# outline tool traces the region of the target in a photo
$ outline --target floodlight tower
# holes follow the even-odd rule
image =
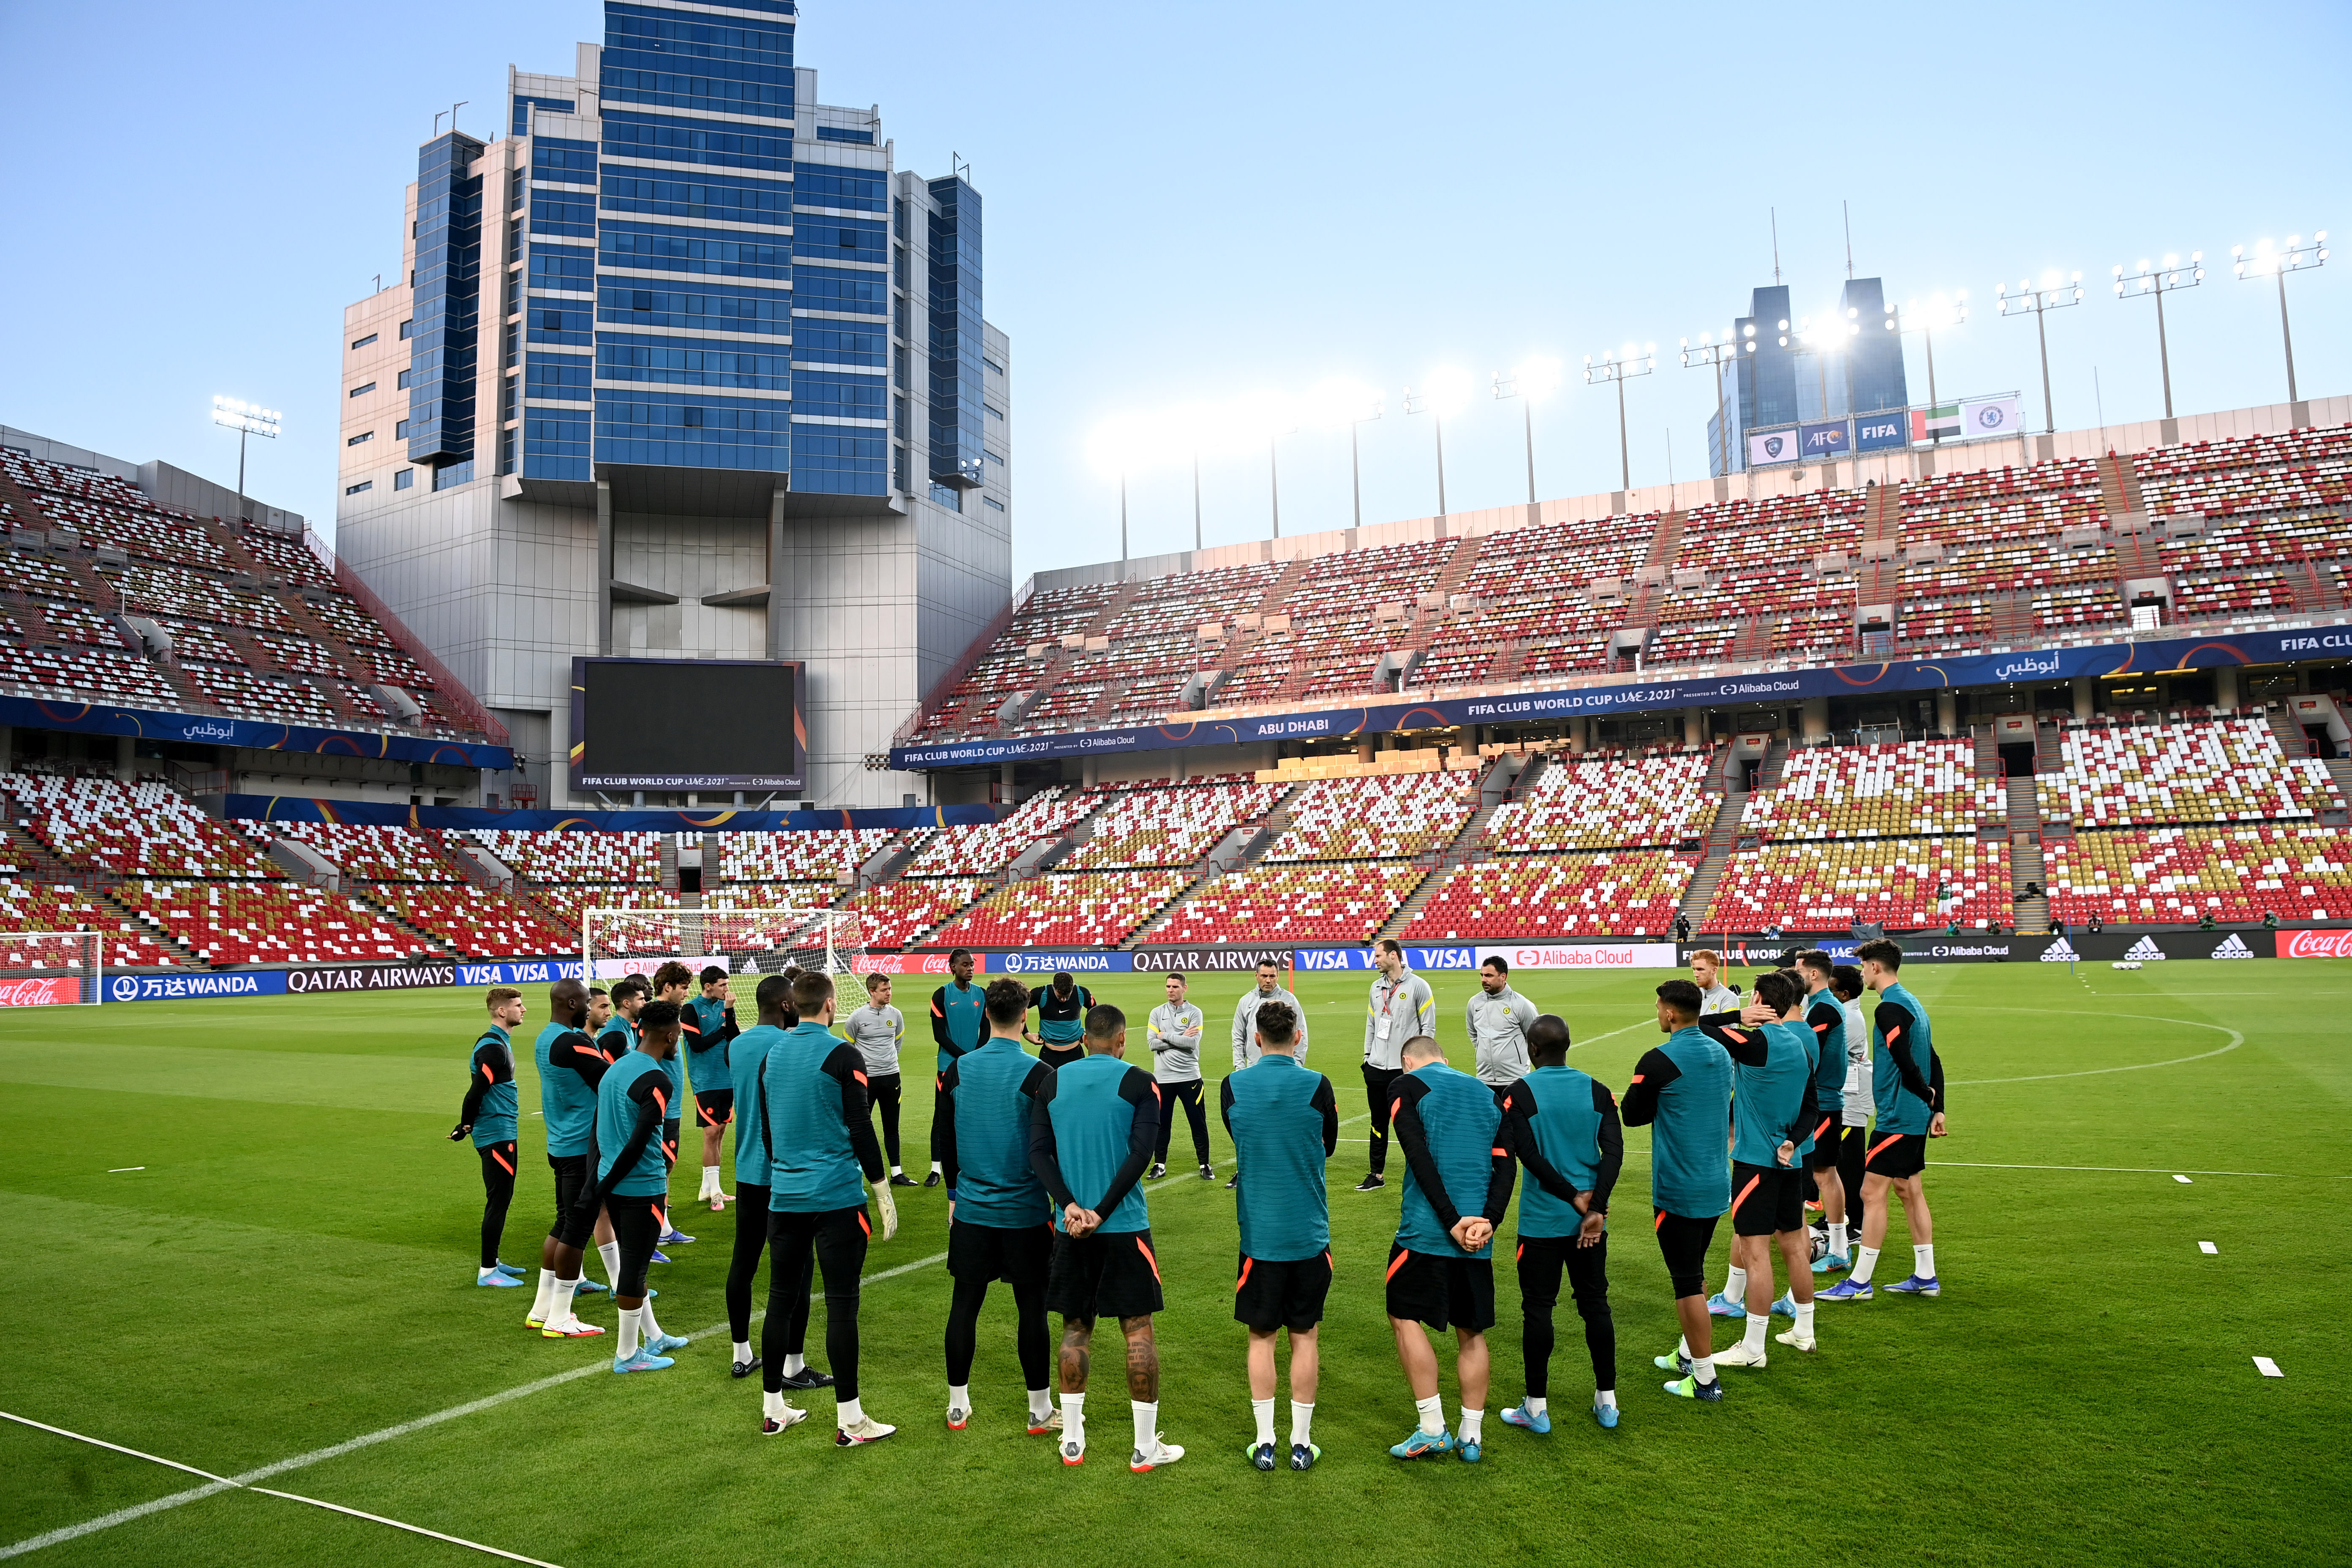
[[[2113,268],[2114,290],[2118,299],[2151,297],[2155,298],[2165,412],[2167,420],[2174,417],[2164,310],[2164,295],[2197,286],[2202,282],[2201,251],[2192,252],[2188,266],[2183,268],[2177,255],[2166,255],[2160,267],[2153,268],[2146,258],[2138,263],[2137,273],[2128,277],[2120,263]]]
[[[1616,385],[1621,433],[1621,489],[1630,492],[1630,461],[1623,386],[1626,379],[1651,374],[1655,368],[1655,343],[1643,345],[1628,343],[1616,353],[1605,353],[1599,364],[1588,354],[1584,361],[1584,378],[1587,385],[1612,383]]]
[[[1437,475],[1438,516],[1447,516],[1443,442],[1443,419],[1447,414],[1457,412],[1465,405],[1474,384],[1468,372],[1448,367],[1432,373],[1423,384],[1423,392],[1417,394],[1408,385],[1403,392],[1404,411],[1408,416],[1426,412],[1433,416]]]
[[[216,395],[213,400],[213,421],[217,425],[237,430],[240,437],[237,488],[239,521],[245,521],[245,493],[247,443],[249,437],[257,435],[273,440],[278,436],[282,416],[279,411]]]
[[[1492,374],[1493,395],[1497,400],[1517,397],[1522,403],[1529,506],[1538,505],[1532,439],[1532,405],[1536,400],[1549,395],[1559,384],[1561,370],[1559,360],[1547,356],[1536,356],[1523,362],[1508,374],[1499,370]]]
[[[1736,331],[1727,327],[1720,342],[1714,341],[1711,333],[1702,332],[1696,347],[1686,336],[1679,341],[1681,362],[1684,368],[1713,367],[1718,395],[1718,426],[1723,431],[1724,451],[1721,471],[1729,473],[1732,437],[1727,417],[1727,399],[1724,385],[1724,366],[1736,363],[1741,350]],[[1751,329],[1750,340],[1747,345],[1748,353],[1754,350]],[[1710,452],[1710,469],[1716,466]]]
[[[2036,320],[2045,404],[2046,433],[2054,434],[2054,415],[2048,366],[2045,318],[2047,310],[2078,306],[2085,297],[2080,270],[2064,279],[2054,269],[2045,272],[2038,288],[2029,279],[2021,279],[2019,295],[2010,296],[2004,285],[1997,289],[1997,309],[2002,316],[2019,316],[2030,311]]]
[[[1939,292],[1924,301],[1915,299],[1906,302],[1900,312],[1890,312],[1888,326],[1899,333],[1917,331],[1923,337],[1929,386],[1929,439],[1939,440],[1941,436],[1932,428],[1937,401],[1933,354],[1933,332],[1939,328],[1956,328],[1968,321],[1968,293],[1963,289],[1948,299]]]
[[[2290,236],[2283,250],[2274,250],[2268,239],[2259,242],[2251,255],[2241,246],[2232,247],[2236,275],[2241,280],[2252,280],[2267,274],[2277,277],[2282,330],[2290,404],[2298,400],[2286,302],[2285,278],[2288,272],[2311,268],[2323,265],[2328,258],[2326,231],[2319,231],[2306,246],[2298,236]]]

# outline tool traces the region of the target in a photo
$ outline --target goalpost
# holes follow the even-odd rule
[[[95,931],[0,933],[0,1007],[96,1005],[102,1001],[102,938]]]
[[[776,974],[792,966],[831,974],[849,973],[865,951],[861,923],[856,910],[778,906],[728,909],[597,907],[583,910],[582,948],[583,973],[591,982],[650,972],[661,963],[676,959],[697,972],[714,963],[734,973]]]

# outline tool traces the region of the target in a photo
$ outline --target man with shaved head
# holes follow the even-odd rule
[[[587,1034],[591,995],[582,981],[566,977],[554,983],[549,993],[550,1022],[539,1032],[534,1046],[547,1141],[547,1161],[555,1176],[556,1222],[543,1244],[537,1300],[526,1321],[550,1338],[602,1335],[604,1329],[579,1321],[573,1309],[574,1294],[584,1287],[581,1261],[592,1234],[601,1242],[612,1240],[609,1219],[599,1210],[593,1216],[577,1214],[578,1196],[591,1184],[588,1173],[598,1087],[610,1062]]]

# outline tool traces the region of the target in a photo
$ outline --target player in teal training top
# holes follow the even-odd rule
[[[698,1202],[707,1201],[715,1212],[733,1199],[722,1191],[720,1156],[724,1129],[732,1119],[734,1094],[728,1061],[728,1044],[738,1033],[726,970],[715,964],[707,966],[699,973],[700,994],[686,1001],[685,1014],[694,1029],[687,1037],[697,1120],[701,1129],[702,1173]]]
[[[834,1018],[834,985],[829,976],[808,971],[793,979],[792,1003],[798,1023],[770,1047],[760,1070],[761,1129],[769,1176],[772,1249],[768,1316],[764,1330],[762,1433],[779,1434],[805,1415],[784,1403],[782,1381],[791,1300],[812,1253],[823,1277],[827,1307],[826,1347],[837,1398],[835,1445],[847,1448],[886,1438],[897,1431],[863,1412],[858,1376],[860,1277],[873,1227],[866,1211],[865,1182],[871,1181],[886,1241],[897,1233],[898,1216],[881,1151],[874,1133],[862,1053],[828,1031]]]
[[[501,986],[491,991],[487,1001],[491,1023],[476,1040],[469,1062],[467,1089],[451,1142],[471,1138],[480,1161],[485,1194],[477,1285],[482,1287],[517,1288],[522,1270],[503,1265],[497,1255],[516,1181],[519,1103],[510,1031],[520,1026],[526,1010],[519,990]]]
[[[1491,1240],[1507,1209],[1516,1173],[1515,1163],[1499,1140],[1501,1107],[1492,1088],[1451,1066],[1435,1040],[1423,1034],[1402,1041],[1388,1121],[1408,1162],[1398,1228],[1386,1269],[1386,1309],[1417,1413],[1417,1428],[1389,1452],[1407,1460],[1454,1454],[1465,1462],[1478,1463],[1483,1452],[1483,1419],[1491,1371],[1486,1332],[1496,1320]],[[1424,1326],[1457,1333],[1456,1364],[1462,1406],[1458,1432],[1448,1433],[1444,1421],[1437,1361]],[[1479,1205],[1464,1212],[1465,1200]]]
[[[605,1331],[579,1319],[572,1307],[577,1294],[593,1291],[581,1267],[591,1237],[611,1242],[610,1225],[600,1213],[583,1221],[574,1217],[580,1194],[593,1180],[588,1168],[593,1131],[597,1088],[609,1064],[585,1031],[590,1001],[586,988],[576,978],[557,980],[549,990],[551,1021],[537,1034],[533,1052],[540,1079],[548,1163],[555,1177],[556,1223],[544,1242],[537,1298],[525,1321],[549,1338],[596,1336]]]
[[[983,990],[971,983],[977,967],[970,951],[959,948],[949,954],[950,983],[935,989],[930,1000],[929,1016],[937,1054],[936,1068],[941,1075],[958,1056],[977,1047],[985,1033]],[[935,1102],[931,1138],[931,1167],[922,1184],[926,1187],[938,1186],[943,1179],[939,1138],[941,1120],[945,1115],[944,1090],[935,1087]]]
[[[681,1037],[679,1047],[664,1064],[671,1083],[670,1116],[663,1131],[663,1149],[669,1166],[674,1168],[679,1154],[681,1125],[688,1093],[686,1058],[699,1047],[699,1025],[688,1001],[693,989],[694,973],[682,963],[669,960],[656,969],[651,982],[653,999],[673,1003],[678,1009]],[[662,1245],[690,1244],[697,1238],[677,1231],[671,1222],[667,1190],[662,1204]]]
[[[1084,1462],[1086,1433],[1084,1411],[1091,1337],[1099,1316],[1116,1318],[1122,1332],[1135,1440],[1129,1468],[1140,1473],[1181,1459],[1183,1448],[1165,1442],[1157,1431],[1160,1369],[1151,1318],[1164,1304],[1144,1194],[1137,1184],[1150,1163],[1162,1106],[1152,1077],[1123,1061],[1128,1030],[1121,1009],[1103,1004],[1089,1011],[1086,1024],[1086,1058],[1047,1074],[1034,1097],[1029,1149],[1032,1165],[1055,1207],[1057,1230],[1048,1275],[1047,1307],[1065,1320],[1058,1368],[1065,1426],[1059,1456],[1066,1466]]]
[[[939,1077],[944,1117],[938,1140],[950,1198],[948,1268],[953,1283],[945,1339],[949,1428],[964,1429],[972,1411],[970,1385],[979,1318],[992,1281],[1003,1279],[1012,1287],[1016,1310],[1015,1345],[1028,1396],[1028,1432],[1036,1436],[1061,1428],[1050,1379],[1045,1298],[1053,1241],[1050,1201],[1028,1158],[1030,1126],[1037,1094],[1054,1070],[1022,1048],[1029,994],[1020,981],[1000,977],[985,989],[988,1038],[950,1063]]]
[[[1796,1319],[1796,1328],[1780,1342],[1805,1352],[1813,1349],[1813,1298],[1808,1234],[1803,1216],[1803,1171],[1815,1127],[1816,1035],[1801,1021],[1806,1000],[1802,976],[1785,968],[1758,976],[1741,1026],[1719,1033],[1735,1058],[1732,1270],[1721,1300],[1746,1317],[1742,1342],[1713,1357],[1719,1366],[1766,1366],[1765,1337],[1772,1310],[1786,1310]],[[1791,1278],[1791,1297],[1778,1303],[1771,1301],[1772,1256],[1776,1245]],[[1760,1042],[1764,1059],[1754,1062],[1739,1053]]]
[[[1566,1064],[1570,1042],[1569,1026],[1557,1016],[1542,1015],[1525,1032],[1532,1069],[1505,1089],[1502,1142],[1528,1174],[1520,1197],[1516,1259],[1525,1317],[1523,1342],[1526,1395],[1521,1405],[1503,1411],[1504,1422],[1539,1434],[1549,1433],[1549,1367],[1555,1339],[1552,1315],[1564,1269],[1583,1326],[1595,1382],[1594,1417],[1604,1429],[1617,1426],[1614,1323],[1608,1300],[1606,1221],[1612,1192],[1622,1169],[1624,1142],[1615,1100],[1604,1085]]]
[[[1854,954],[1866,987],[1879,998],[1871,1016],[1872,1083],[1876,1112],[1863,1175],[1864,1223],[1853,1274],[1821,1295],[1833,1301],[1872,1299],[1872,1275],[1885,1238],[1889,1193],[1902,1202],[1914,1243],[1915,1265],[1911,1277],[1887,1287],[1889,1292],[1933,1297],[1941,1294],[1934,1257],[1933,1227],[1922,1181],[1928,1139],[1946,1135],[1943,1067],[1933,1045],[1931,1023],[1924,1005],[1898,983],[1902,952],[1893,942],[1879,938],[1858,945]]]
[[[1234,1317],[1248,1331],[1247,1373],[1256,1433],[1244,1454],[1258,1470],[1276,1468],[1274,1425],[1276,1333],[1286,1328],[1291,1338],[1289,1467],[1305,1471],[1321,1456],[1310,1435],[1319,1374],[1318,1327],[1333,1273],[1325,1169],[1339,1135],[1335,1093],[1328,1078],[1297,1063],[1298,1017],[1287,1002],[1265,1001],[1256,1009],[1253,1024],[1254,1061],[1223,1079],[1220,1113],[1236,1151],[1235,1193],[1241,1242]]]
[[[736,1135],[737,1230],[724,1289],[732,1350],[730,1374],[740,1379],[761,1368],[762,1361],[751,1343],[751,1287],[767,1247],[769,1229],[769,1175],[762,1140],[758,1075],[769,1049],[782,1037],[789,1025],[789,980],[778,973],[761,978],[755,992],[756,1022],[730,1042],[728,1068],[732,1088]]]
[[[1083,1057],[1084,1017],[1096,1002],[1089,989],[1077,984],[1069,973],[1055,973],[1048,985],[1028,992],[1029,1005],[1039,1012],[1037,1030],[1025,1038],[1039,1047],[1038,1058],[1051,1068],[1066,1065]]]
[[[621,1268],[614,1290],[621,1319],[614,1370],[622,1373],[660,1370],[674,1363],[668,1352],[687,1346],[687,1338],[665,1334],[653,1316],[646,1283],[667,1190],[668,1163],[660,1147],[661,1126],[670,1114],[670,1083],[663,1060],[679,1047],[678,1010],[673,1002],[646,1003],[638,1016],[639,1043],[607,1068],[598,1086],[595,1129],[596,1182],[581,1199],[583,1208],[602,1207],[610,1215],[620,1250]]]
[[[1657,1028],[1669,1038],[1643,1056],[1620,1105],[1624,1126],[1650,1125],[1654,1227],[1669,1276],[1684,1338],[1675,1358],[1660,1358],[1662,1365],[1685,1373],[1665,1389],[1677,1395],[1717,1403],[1723,1394],[1713,1363],[1710,1318],[1703,1281],[1706,1256],[1718,1221],[1731,1203],[1725,1142],[1731,1112],[1732,1059],[1725,1046],[1701,1027],[1702,994],[1697,984],[1679,979],[1657,986]],[[1738,1023],[1737,1012],[1710,1016],[1709,1025]],[[1761,1044],[1742,1050],[1760,1058]]]

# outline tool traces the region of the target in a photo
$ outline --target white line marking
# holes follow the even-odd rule
[[[2218,1255],[2218,1247],[2215,1243],[2209,1241],[2201,1241],[2198,1244],[2201,1253],[2208,1255]]]
[[[2206,1059],[2238,1049],[2246,1038],[2241,1032],[2207,1022],[2138,1015],[2103,1013],[2070,1013],[2062,1015],[2099,1017],[2130,1017],[2220,1032],[2230,1036],[2229,1044],[2209,1052],[2163,1061],[2103,1068],[1979,1080],[1954,1080],[1955,1088],[2042,1080],[2149,1069]],[[1995,1007],[1973,1010],[2050,1013],[2055,1010],[2024,1008]]]
[[[366,1520],[539,1568],[561,1568],[557,1565],[476,1542],[297,1494],[241,1486],[239,1482],[187,1465],[3,1411],[0,1417],[68,1438],[205,1479],[213,1484],[77,1525],[0,1548],[0,1557],[20,1555],[139,1515],[228,1489],[248,1489]]]
[[[147,1167],[140,1166],[138,1167],[111,1168],[105,1173],[121,1173],[132,1172],[143,1172]]]
[[[2184,1184],[2191,1184],[2191,1178],[2187,1174],[2175,1173],[2173,1179],[2178,1183]]]
[[[2261,1375],[2273,1378],[2283,1378],[2284,1374],[2273,1360],[2265,1356],[2253,1356],[2253,1363]]]
[[[252,1484],[318,1464],[467,1415],[476,1414],[587,1377],[609,1372],[609,1363],[601,1356],[594,1361],[456,1406],[226,1478],[213,1478],[208,1484],[129,1507],[11,1544],[0,1545],[0,1559],[16,1556],[236,1489],[267,1490]],[[862,1286],[917,1271],[945,1261],[944,1251],[863,1278]],[[690,1338],[709,1338],[728,1332],[730,1325],[723,1321],[700,1330]],[[0,1411],[0,1415],[36,1427],[43,1424]],[[308,1499],[294,1499],[327,1509],[337,1506]],[[135,1455],[163,1465],[172,1463],[145,1454]],[[753,1312],[754,1324],[764,1319],[764,1308]],[[191,1474],[204,1476],[209,1473],[174,1465]]]
[[[2173,1173],[2179,1181],[2187,1179],[2162,1167],[2103,1167],[1952,1161],[1938,1159],[1931,1163],[1939,1167],[2042,1170],[2110,1173]],[[2265,1173],[2237,1171],[2200,1170],[2193,1173],[2198,1175],[2258,1177],[2275,1179],[2352,1180],[2352,1175],[2312,1173]]]

